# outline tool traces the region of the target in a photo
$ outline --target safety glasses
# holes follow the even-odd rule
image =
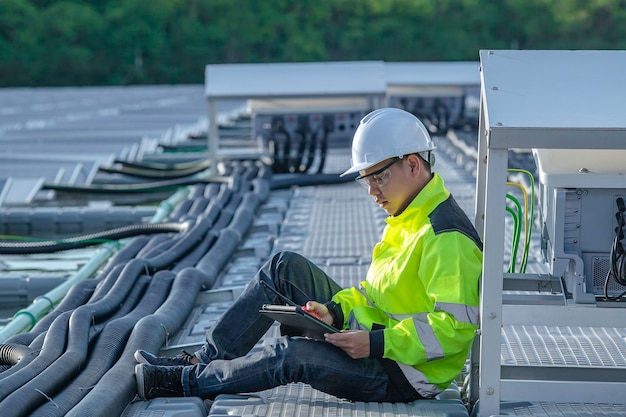
[[[369,174],[355,178],[355,180],[365,188],[368,188],[372,186],[379,188],[384,187],[388,182],[391,177],[391,172],[387,169],[402,158],[396,157],[392,159],[393,160],[378,170]]]

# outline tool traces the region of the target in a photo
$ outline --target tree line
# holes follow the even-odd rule
[[[205,65],[219,63],[291,62],[359,60],[422,61],[478,60],[479,49],[626,49],[626,0],[354,0],[0,0],[0,86],[112,85],[202,83]]]

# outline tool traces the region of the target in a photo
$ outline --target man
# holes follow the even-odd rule
[[[142,350],[135,353],[138,395],[143,398],[162,396],[196,396],[212,398],[221,393],[255,392],[294,382],[302,382],[332,395],[357,401],[402,402],[434,397],[445,389],[463,368],[478,324],[478,280],[481,272],[482,245],[472,224],[446,189],[440,176],[431,172],[433,143],[423,124],[413,115],[400,109],[387,108],[373,111],[362,119],[353,139],[351,168],[341,175],[358,172],[358,180],[389,217],[381,241],[375,246],[369,271],[359,287],[342,289],[320,269],[303,257],[291,252],[277,253],[263,266],[241,295],[208,333],[206,343],[199,351],[174,358],[160,358]],[[274,290],[315,312],[327,323],[343,331],[326,334],[324,342],[302,337],[283,336],[259,352],[248,353],[272,324],[272,320],[257,313],[263,304],[281,302]]]

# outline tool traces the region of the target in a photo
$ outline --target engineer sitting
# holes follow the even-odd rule
[[[436,396],[448,387],[464,367],[478,324],[478,284],[482,262],[482,244],[471,222],[445,187],[442,177],[431,171],[432,152],[435,148],[425,127],[414,115],[399,109],[385,108],[371,112],[361,120],[352,142],[352,166],[342,175],[359,172],[357,180],[389,216],[381,240],[373,249],[372,261],[365,279],[356,287],[343,289],[311,261],[293,252],[279,252],[266,262],[239,297],[208,332],[204,346],[194,353],[168,358],[155,356],[145,351],[135,352],[137,389],[140,397],[146,399],[163,396],[195,396],[211,399],[220,394],[257,392],[290,383],[305,383],[328,394],[356,401],[405,402]],[[282,303],[273,290],[316,312],[325,322],[342,331],[325,334],[324,342],[304,337],[283,336],[257,352],[250,352],[274,321],[258,312],[264,304]]]

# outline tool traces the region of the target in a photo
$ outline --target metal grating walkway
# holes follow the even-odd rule
[[[221,395],[216,399],[211,408],[211,417],[290,416],[334,416],[357,417],[366,416],[423,417],[462,417],[467,416],[467,412],[460,400],[425,400],[408,403],[374,403],[354,402],[338,399],[313,389],[309,385],[299,384],[292,384],[283,387],[249,396],[241,395]]]
[[[501,407],[501,416],[509,416],[513,415],[520,416],[531,416],[554,417],[560,416],[567,417],[622,417],[626,416],[626,406],[622,404],[598,404],[542,402],[540,403],[519,403],[503,404]]]
[[[509,365],[600,367],[626,367],[626,329],[555,326],[504,326],[502,337],[502,363]]]

